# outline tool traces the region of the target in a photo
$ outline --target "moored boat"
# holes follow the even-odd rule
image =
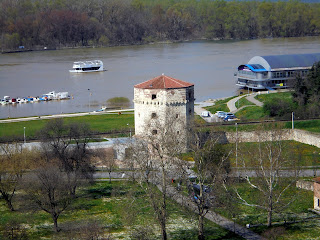
[[[103,66],[103,62],[100,60],[94,60],[90,61],[84,61],[74,62],[73,65],[72,70],[69,70],[69,72],[76,73],[93,72],[95,72],[104,71]]]

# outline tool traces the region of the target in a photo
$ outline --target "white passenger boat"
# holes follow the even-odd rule
[[[69,70],[69,72],[78,73],[89,72],[93,72],[104,71],[103,66],[103,62],[100,60],[91,60],[93,61],[74,62],[73,65],[73,69],[71,70]]]

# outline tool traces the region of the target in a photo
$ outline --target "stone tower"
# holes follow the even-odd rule
[[[135,134],[141,137],[151,135],[156,135],[165,130],[168,124],[172,124],[174,118],[175,125],[174,129],[176,134],[182,136],[187,136],[186,127],[194,117],[194,85],[162,74],[162,75],[134,86],[134,98],[135,120]],[[154,125],[151,123],[156,121],[161,124]]]

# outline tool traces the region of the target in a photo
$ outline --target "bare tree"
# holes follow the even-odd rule
[[[126,158],[135,163],[139,178],[137,179],[146,191],[149,199],[154,211],[161,230],[162,239],[167,240],[167,220],[168,216],[167,203],[167,198],[169,194],[167,187],[176,174],[173,168],[179,160],[177,156],[186,150],[186,135],[181,133],[187,128],[176,117],[176,115],[168,112],[165,120],[161,119],[152,119],[148,124],[148,129],[152,129],[152,131],[141,138],[133,142],[129,152],[131,156]],[[155,187],[156,185],[161,192],[160,197],[158,191]]]
[[[216,208],[220,206],[219,197],[219,191],[226,180],[231,170],[229,158],[230,152],[225,145],[221,143],[222,135],[221,133],[215,133],[201,130],[199,131],[191,131],[190,138],[190,149],[195,163],[194,167],[196,178],[196,183],[191,183],[187,178],[189,192],[190,192],[194,202],[197,206],[198,222],[198,239],[200,240],[205,239],[204,230],[204,219],[209,209]]]
[[[0,192],[2,197],[7,204],[8,208],[12,211],[14,211],[14,208],[12,202],[14,196],[18,186],[20,184],[23,175],[26,170],[27,166],[30,156],[31,152],[29,150],[22,148],[21,144],[14,143],[12,144],[1,144],[0,147]]]
[[[109,181],[111,184],[111,172],[115,170],[117,166],[115,157],[114,156],[114,152],[112,148],[105,148],[107,149],[103,149],[95,150],[93,154],[97,158],[99,163],[102,167],[108,171],[109,175]]]
[[[59,163],[57,159],[51,159],[50,161],[38,159],[36,159],[37,169],[25,179],[25,186],[24,188],[29,198],[42,210],[50,214],[54,224],[54,230],[59,233],[60,229],[58,226],[58,219],[61,214],[71,203],[74,197],[70,190],[70,185],[69,176],[66,172],[62,172],[58,165]]]
[[[67,175],[71,193],[75,195],[77,187],[86,180],[91,180],[93,175],[94,169],[90,161],[91,153],[88,148],[88,143],[90,139],[90,133],[89,127],[85,124],[73,123],[69,124],[65,124],[62,119],[56,119],[51,121],[41,130],[40,135],[42,142],[42,151],[46,159],[54,158],[58,160],[59,169],[64,171]]]
[[[237,196],[243,204],[261,209],[267,211],[267,226],[272,226],[273,212],[284,210],[295,198],[293,194],[289,200],[285,199],[285,195],[289,194],[289,189],[295,186],[299,171],[299,156],[285,155],[286,143],[283,139],[286,132],[275,127],[273,130],[267,131],[256,131],[257,141],[255,147],[250,149],[247,147],[240,149],[240,158],[239,160],[244,170],[245,179],[248,186],[256,191],[260,195],[256,199],[256,201],[247,199],[235,188]]]

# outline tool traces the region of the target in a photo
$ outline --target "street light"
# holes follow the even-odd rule
[[[24,127],[24,144],[26,144],[26,140],[25,129],[27,127]]]
[[[131,134],[132,136],[131,131],[131,126],[130,129],[130,135],[129,135],[131,139]],[[127,123],[127,126],[129,126],[129,123]]]
[[[236,129],[236,168],[238,168],[238,125],[239,124],[235,123]]]
[[[90,106],[91,98],[91,94],[90,89],[88,89],[89,93],[89,113],[90,111]]]
[[[292,129],[294,129],[294,112],[292,112]]]

